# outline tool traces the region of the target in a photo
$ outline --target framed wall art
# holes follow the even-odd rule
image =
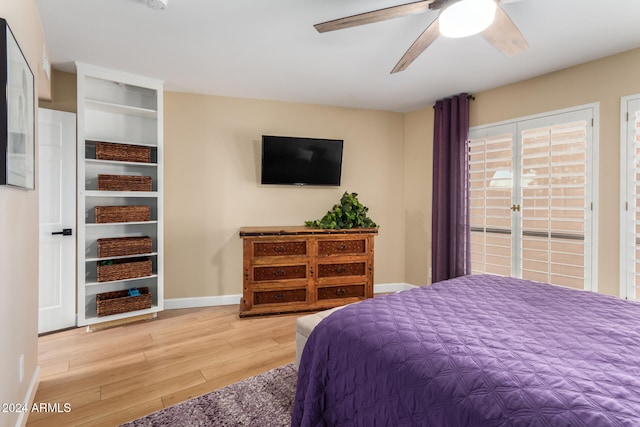
[[[35,116],[34,93],[34,76],[25,57],[16,40],[6,20],[0,17],[0,185],[4,185],[26,189],[35,189]]]

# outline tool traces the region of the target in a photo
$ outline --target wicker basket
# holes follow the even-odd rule
[[[97,314],[99,317],[104,316],[151,308],[151,302],[152,296],[147,287],[141,287],[136,289],[140,292],[140,296],[129,297],[127,290],[109,292],[101,293],[96,295],[96,302]]]
[[[149,176],[138,176],[116,175],[98,174],[98,190],[107,191],[152,191],[152,178]]]
[[[103,160],[109,160],[135,162],[150,163],[151,158],[150,147],[131,145],[100,142],[96,142],[96,159]]]
[[[152,238],[145,236],[141,237],[104,238],[97,239],[97,250],[99,258],[108,257],[123,256],[141,254],[147,254],[152,252]]]
[[[97,262],[97,276],[98,282],[103,282],[128,279],[133,278],[151,276],[152,274],[152,261],[148,258],[132,258],[128,259],[121,259]]]
[[[150,206],[96,206],[95,211],[96,223],[134,222],[139,222],[150,221]]]

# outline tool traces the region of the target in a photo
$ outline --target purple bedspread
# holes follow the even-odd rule
[[[310,335],[302,356],[292,421],[293,426],[589,426],[640,426],[640,304],[603,295],[510,278],[483,275],[463,277],[429,286],[374,298],[338,310],[323,320]]]

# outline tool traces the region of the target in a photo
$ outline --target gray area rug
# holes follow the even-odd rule
[[[149,415],[127,423],[122,427],[163,426],[258,426],[265,427],[290,426],[297,379],[297,374],[292,363],[266,372],[239,382],[164,409]]]

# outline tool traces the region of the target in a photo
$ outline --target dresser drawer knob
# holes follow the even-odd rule
[[[275,300],[284,300],[285,298],[285,294],[283,293],[279,293],[281,294],[275,294],[274,297]]]
[[[274,275],[278,277],[284,276],[286,275],[286,271],[283,269],[279,269],[274,271]]]
[[[342,296],[346,294],[346,289],[344,288],[337,288],[336,293],[337,296]]]
[[[335,271],[338,273],[343,273],[347,271],[347,268],[343,266],[339,267],[337,267]]]
[[[274,251],[277,252],[285,252],[286,249],[285,246],[276,246],[275,248],[274,246]]]
[[[343,243],[344,244],[340,244],[336,246],[336,249],[340,250],[344,250],[347,249],[347,245]]]

